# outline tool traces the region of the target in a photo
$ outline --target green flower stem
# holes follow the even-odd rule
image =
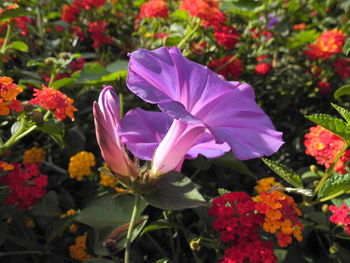
[[[11,26],[9,22],[8,24],[5,37],[4,41],[0,50],[1,55],[3,55],[5,53],[7,44],[10,36]]]
[[[187,31],[185,36],[178,45],[177,45],[180,50],[183,48],[183,47],[187,42],[193,35],[197,30],[200,24],[200,20],[199,22],[197,22],[193,29],[189,31]]]
[[[135,194],[135,198],[133,210],[129,226],[127,234],[126,243],[126,247],[124,259],[124,263],[130,263],[130,249],[132,234],[135,225],[136,217],[137,217],[140,203],[140,196],[137,194]]]
[[[349,146],[347,143],[345,145],[339,153],[338,153],[328,169],[326,171],[324,175],[319,182],[316,187],[314,191],[314,195],[316,195],[321,188],[329,177],[336,164],[342,156],[345,151],[346,151]]]
[[[22,138],[29,134],[37,128],[37,124],[36,126],[35,124],[29,127],[27,126],[27,122],[24,116],[22,116],[21,119],[21,125],[19,129],[11,136],[9,140],[7,140],[5,144],[3,144],[0,148],[0,154],[4,153],[7,150],[14,144]],[[51,112],[49,111],[47,111],[44,116],[43,119],[44,121],[50,116]]]
[[[124,97],[122,93],[119,94],[120,111],[120,118],[123,118],[124,114]]]
[[[26,126],[26,122],[24,117],[21,118],[21,123],[19,129],[11,136],[9,140],[7,140],[5,144],[1,147],[0,152],[1,155],[3,153],[12,146],[18,139],[17,139],[25,130]]]

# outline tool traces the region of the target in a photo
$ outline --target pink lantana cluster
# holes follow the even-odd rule
[[[329,206],[329,210],[334,214],[331,216],[330,217],[330,221],[335,224],[339,224],[339,225],[343,226],[345,232],[349,235],[350,235],[350,211],[349,207],[345,204],[343,204],[339,207],[332,205]]]

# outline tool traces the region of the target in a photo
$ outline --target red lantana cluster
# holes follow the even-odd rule
[[[74,112],[78,110],[73,106],[73,99],[69,98],[68,96],[53,88],[47,88],[44,84],[42,90],[34,89],[33,100],[32,98],[31,103],[40,105],[42,107],[53,112],[55,116],[58,120],[62,120],[68,117],[74,121]]]
[[[21,209],[27,209],[31,206],[36,204],[39,200],[46,192],[45,187],[48,185],[47,176],[40,173],[39,168],[37,164],[23,164],[18,163],[14,164],[15,168],[5,176],[0,177],[0,183],[4,184],[9,186],[11,193],[4,202],[8,205],[14,205]]]
[[[324,32],[320,35],[316,41],[316,44],[311,44],[309,45],[307,50],[303,51],[308,56],[310,60],[314,60],[320,58],[324,60],[328,59],[331,55],[342,52],[342,49],[346,36],[342,31],[337,29],[332,29],[334,30],[329,30]]]
[[[20,88],[14,83],[12,78],[4,76],[0,77],[0,115],[7,115],[9,114],[11,109],[16,111],[17,112],[21,112],[22,110],[22,106],[19,100],[16,99],[17,95],[22,92],[22,89]]]
[[[330,217],[330,221],[335,224],[339,224],[339,225],[343,226],[345,232],[349,235],[350,235],[350,211],[349,207],[345,204],[343,204],[339,207],[332,205],[329,206],[329,210],[334,214],[331,216]]]
[[[316,84],[321,94],[326,95],[326,96],[330,95],[332,91],[331,88],[331,84],[327,81],[318,81],[320,82],[316,82],[318,83]]]
[[[342,78],[342,79],[350,77],[350,60],[349,58],[345,59],[338,58],[334,64],[333,64],[336,69],[336,71],[340,78]]]
[[[25,16],[19,16],[21,17],[16,17],[10,20],[15,24],[15,26],[21,30],[21,34],[25,37],[28,33],[27,26],[28,23],[32,23],[32,21],[29,17]],[[6,10],[19,8],[18,4],[12,4],[4,9],[0,9],[0,15]],[[3,23],[2,25],[0,22],[0,33],[4,33],[2,32],[5,31],[7,27],[7,23]]]
[[[317,125],[318,126],[311,127],[309,133],[305,134],[305,139],[304,144],[306,148],[306,154],[315,157],[318,164],[323,165],[328,168],[334,160],[336,156],[341,150],[345,145],[344,140],[339,137],[321,126]],[[334,168],[335,171],[342,174],[346,173],[345,167],[346,163],[349,159],[350,155],[350,150],[347,150],[336,164]]]
[[[237,58],[232,59],[232,56],[225,56],[224,58],[211,60],[208,65],[208,67],[215,71],[219,74],[223,76],[227,79],[235,79],[239,78],[243,70],[243,64],[241,60]]]
[[[222,13],[218,7],[221,1],[217,0],[182,0],[180,4],[180,10],[184,10],[188,12],[192,17],[197,17],[205,21],[204,22],[203,25],[209,27],[213,27],[214,31],[214,35],[216,40],[218,44],[222,46],[226,49],[230,49],[234,48],[239,41],[239,37],[240,35],[236,28],[232,26],[226,24],[226,16]]]
[[[249,195],[243,192],[235,192],[226,194],[213,200],[212,206],[209,210],[209,214],[215,217],[213,228],[220,233],[220,240],[230,246],[225,251],[225,255],[221,262],[222,263],[245,263],[243,262],[260,263],[262,262],[267,263],[278,262],[273,252],[273,246],[271,241],[263,242],[258,232],[264,219],[263,215],[259,213],[256,213],[255,202]]]
[[[104,33],[105,29],[108,25],[109,23],[105,21],[101,20],[93,22],[89,22],[87,23],[88,27],[88,32],[92,33],[91,34],[91,38],[93,39],[93,47],[96,48],[97,48],[104,44],[110,44],[112,43],[112,39],[110,36],[106,36]]]
[[[142,4],[140,11],[139,17],[140,19],[145,18],[153,18],[160,17],[167,18],[169,13],[168,7],[167,3],[163,0],[151,0]]]
[[[62,21],[64,21],[68,23],[73,23],[76,19],[77,15],[81,12],[82,9],[88,10],[92,8],[97,8],[103,6],[106,2],[106,0],[74,0],[72,4],[70,5],[64,5],[63,7],[63,11],[61,17]]]

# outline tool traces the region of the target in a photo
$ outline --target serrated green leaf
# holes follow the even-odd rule
[[[299,188],[303,188],[303,184],[301,179],[299,175],[291,169],[288,167],[282,164],[280,164],[274,161],[264,158],[262,158],[263,162],[272,170],[285,180],[287,182],[295,187]]]
[[[350,174],[340,174],[334,173],[324,184],[320,189],[318,193],[318,197],[321,201],[325,201],[350,191]]]
[[[342,107],[335,104],[331,103],[332,107],[336,109],[343,118],[349,123],[350,123],[350,111]]]
[[[151,193],[147,194],[141,194],[142,198],[150,204],[161,209],[166,210],[176,210],[195,207],[200,206],[204,206],[209,205],[198,191],[195,186],[189,178],[182,174],[178,172],[171,172],[161,176],[160,180],[159,180]]]
[[[13,18],[28,15],[29,13],[28,11],[22,8],[17,8],[13,9],[7,9],[2,13],[0,18],[0,22],[5,22],[11,20]]]
[[[344,139],[345,141],[349,141],[350,139],[348,127],[346,122],[341,119],[337,118],[334,117],[328,114],[315,114],[313,115],[306,115],[305,117],[310,120],[316,124],[320,125],[330,131]]]
[[[350,95],[350,84],[345,84],[347,85],[344,85],[339,88],[335,91],[334,95],[333,95],[335,99],[339,99],[342,96],[346,95]]]
[[[312,30],[304,30],[299,32],[295,32],[292,37],[288,38],[287,45],[288,48],[295,48],[299,47],[304,46],[308,43],[310,43],[317,39],[317,38],[320,34],[314,29],[310,29]]]
[[[13,49],[24,52],[28,52],[29,50],[29,48],[27,44],[21,41],[15,41],[6,46],[6,49]]]
[[[36,129],[46,133],[56,142],[61,149],[64,147],[64,142],[63,138],[64,134],[64,126],[63,122],[59,121],[55,119],[50,119],[46,121],[41,125],[39,127],[38,125]]]

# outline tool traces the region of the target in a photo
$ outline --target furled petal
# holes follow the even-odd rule
[[[102,155],[108,166],[112,171],[120,175],[126,176],[130,176],[130,168],[128,164],[128,158],[125,152],[124,147],[119,138],[117,131],[119,124],[120,119],[119,100],[118,96],[115,94],[112,87],[104,87],[104,88],[100,95],[98,103],[94,102],[93,107],[94,119],[97,139]]]
[[[177,47],[169,48],[163,47],[152,51],[141,49],[132,53],[131,52],[127,82],[129,89],[146,101],[152,103],[157,103],[161,110],[174,118],[192,125],[202,125],[210,131],[218,143],[228,143],[236,157],[243,160],[272,154],[277,151],[282,144],[282,133],[276,131],[268,116],[263,112],[255,102],[255,96],[252,88],[247,84],[241,85],[237,82],[229,82],[219,78],[217,74],[211,71],[206,67],[188,60],[182,56]]]
[[[165,174],[176,169],[183,160],[186,154],[195,142],[202,136],[205,131],[205,127],[202,125],[196,125],[190,124],[174,119],[170,128],[165,136],[157,148],[154,155],[152,159],[151,172],[151,176],[155,176]]]
[[[121,121],[118,133],[122,138],[122,142],[126,144],[129,150],[137,157],[144,160],[151,160],[156,149],[168,131],[172,123],[173,119],[164,112],[154,112],[146,111],[138,108],[128,112]],[[195,158],[200,154],[210,158],[218,157],[230,150],[229,146],[226,144],[217,144],[210,133],[206,133],[198,139],[186,154],[184,158]]]

